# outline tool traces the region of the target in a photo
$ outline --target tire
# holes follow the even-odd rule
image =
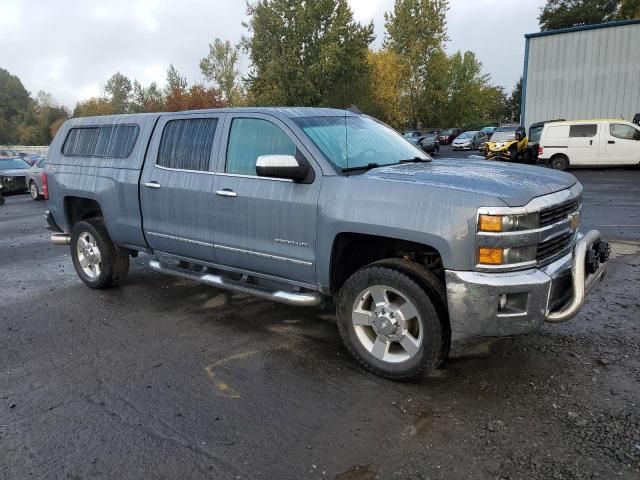
[[[550,167],[554,169],[563,171],[567,169],[569,165],[569,161],[567,157],[564,155],[554,155],[550,160]]]
[[[101,289],[114,286],[122,282],[127,276],[129,265],[129,259],[128,252],[115,246],[110,238],[102,220],[98,218],[93,218],[78,222],[73,227],[71,233],[71,255],[76,272],[85,285],[93,289]]]
[[[337,300],[337,322],[341,337],[347,349],[363,368],[387,379],[398,381],[416,381],[440,365],[448,355],[450,343],[450,335],[444,291],[437,277],[422,267],[403,260],[385,260],[364,267],[349,277],[341,289]],[[378,299],[377,306],[374,298]]]
[[[5,198],[1,196],[0,197],[0,205],[3,205],[5,202]]]
[[[29,184],[29,190],[31,197],[34,201],[38,201],[41,200],[41,196],[38,188],[36,182],[32,180]]]

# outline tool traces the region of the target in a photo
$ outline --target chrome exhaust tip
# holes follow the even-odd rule
[[[71,241],[71,235],[69,234],[56,234],[51,236],[51,242],[55,245],[70,245]]]

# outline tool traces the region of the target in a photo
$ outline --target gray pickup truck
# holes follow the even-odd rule
[[[150,269],[209,285],[299,306],[316,306],[324,300],[336,300],[338,328],[348,350],[367,369],[392,380],[412,380],[439,366],[448,356],[452,333],[487,336],[519,335],[537,330],[544,322],[565,322],[580,312],[589,289],[603,276],[609,248],[597,231],[578,233],[582,187],[572,175],[548,169],[485,161],[434,160],[390,128],[368,116],[340,110],[311,108],[250,108],[78,118],[67,121],[58,132],[49,151],[42,192],[48,200],[46,216],[54,244],[70,245],[72,259],[80,279],[90,288],[104,288],[124,281],[131,257],[143,252],[150,255]]]

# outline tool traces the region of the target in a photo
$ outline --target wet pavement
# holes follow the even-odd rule
[[[572,321],[525,337],[487,341],[470,339],[454,346],[453,355],[440,371],[417,384],[395,384],[363,372],[347,354],[340,341],[331,311],[295,308],[217,290],[151,272],[145,264],[149,257],[133,259],[129,278],[120,289],[89,291],[77,278],[66,247],[50,246],[42,215],[44,204],[23,196],[10,196],[0,215],[0,478],[87,478],[338,479],[565,478],[640,478],[640,297],[640,169],[574,170],[585,187],[582,229],[598,228],[616,243],[608,274],[589,298],[584,311]]]

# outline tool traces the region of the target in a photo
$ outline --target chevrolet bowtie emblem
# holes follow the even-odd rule
[[[580,217],[579,213],[574,213],[576,214],[569,215],[570,222],[570,226],[571,230],[577,230],[580,222]]]

